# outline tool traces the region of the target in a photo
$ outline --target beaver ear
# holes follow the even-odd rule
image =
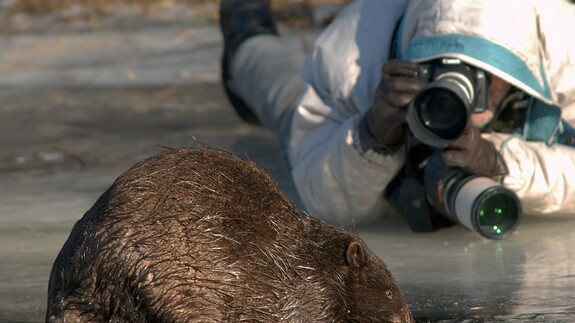
[[[365,256],[365,251],[362,245],[356,241],[352,241],[348,246],[346,254],[346,258],[348,265],[349,265],[354,268],[358,268],[364,265],[366,254]]]

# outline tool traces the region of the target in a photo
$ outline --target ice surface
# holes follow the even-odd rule
[[[145,17],[108,19],[97,26],[54,26],[24,29],[3,35],[0,48],[0,322],[43,322],[48,278],[52,263],[73,225],[117,176],[137,161],[167,147],[192,146],[202,143],[246,155],[271,173],[285,190],[298,200],[282,159],[279,144],[268,130],[242,123],[228,104],[218,81],[221,38],[216,25],[191,11],[167,9]],[[575,321],[575,221],[527,218],[511,238],[501,241],[489,241],[458,227],[427,234],[413,234],[398,215],[391,214],[371,228],[356,228],[368,243],[387,263],[396,277],[418,321],[467,322],[571,322]],[[313,37],[315,30],[294,30],[282,27],[288,41],[299,44],[302,36]]]

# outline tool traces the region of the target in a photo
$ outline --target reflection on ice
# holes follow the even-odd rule
[[[557,322],[569,322],[575,320],[575,306],[573,290],[575,286],[575,235],[572,231],[573,221],[561,220],[543,220],[527,216],[512,237],[501,241],[493,241],[482,238],[457,226],[427,234],[414,234],[392,214],[378,228],[359,229],[365,239],[388,264],[396,276],[416,319],[423,321],[446,320],[456,322],[469,319],[514,321],[537,320]]]

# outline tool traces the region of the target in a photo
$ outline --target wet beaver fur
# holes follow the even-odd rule
[[[252,163],[220,150],[201,147],[167,150],[138,163],[118,178],[76,224],[56,259],[50,276],[46,320],[52,322],[362,322],[411,322],[411,315],[396,282],[386,266],[357,235],[329,225],[298,210],[268,174]]]

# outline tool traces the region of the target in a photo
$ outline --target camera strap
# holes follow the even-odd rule
[[[546,143],[547,147],[559,142],[559,139],[565,137],[569,131],[573,131],[573,128],[561,118],[561,109],[557,106],[547,104],[531,97],[528,106],[524,109],[519,123],[519,127],[515,129],[515,133],[520,134],[526,141],[537,141]]]

